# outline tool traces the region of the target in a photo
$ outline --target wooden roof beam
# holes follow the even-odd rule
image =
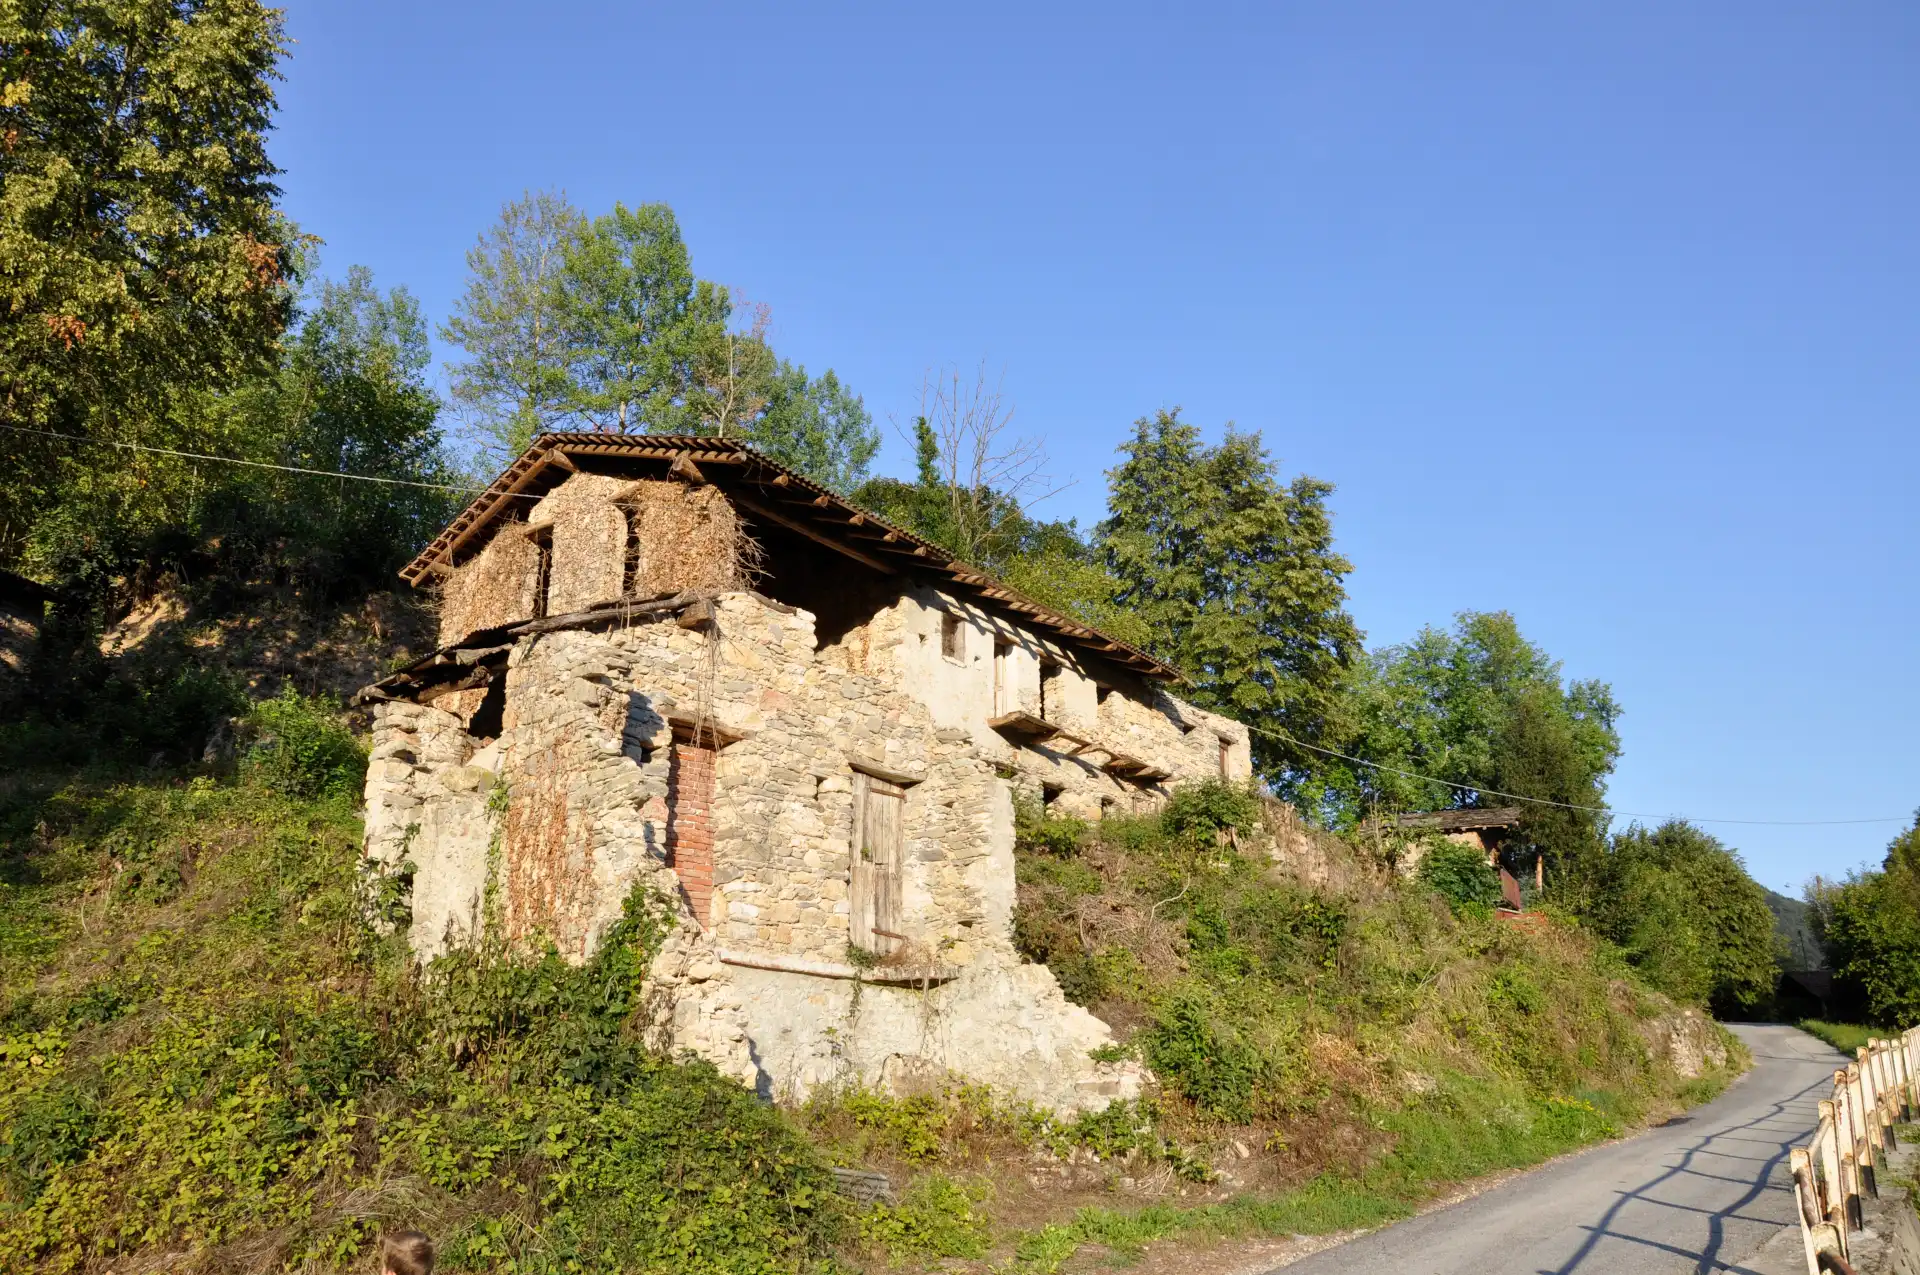
[[[736,492],[729,492],[730,499],[752,514],[780,526],[848,557],[886,575],[898,574],[894,567],[885,564],[838,540],[828,536],[755,500]]]

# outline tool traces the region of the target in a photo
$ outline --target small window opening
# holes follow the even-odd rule
[[[1218,737],[1218,752],[1219,774],[1222,779],[1230,776],[1230,767],[1232,743],[1227,737]]]
[[[1096,704],[1103,707],[1111,694],[1112,688],[1105,685],[1097,685],[1096,690]]]
[[[997,640],[994,645],[993,682],[993,710],[996,716],[1012,711],[1014,706],[1010,662],[1012,643]]]
[[[965,661],[965,644],[964,627],[960,618],[952,613],[943,613],[941,620],[941,649],[944,657],[958,661]]]
[[[532,618],[538,619],[547,617],[552,569],[552,531],[550,526],[531,533],[536,552],[535,581]]]
[[[1052,661],[1042,661],[1040,669],[1041,693],[1041,717],[1047,721],[1060,722],[1061,665]]]
[[[1053,784],[1042,784],[1042,802],[1044,807],[1052,808],[1065,791],[1061,785]]]
[[[622,596],[637,596],[642,567],[642,551],[640,535],[640,511],[637,506],[629,504],[620,506],[624,521],[626,534],[623,563]]]
[[[467,722],[467,734],[482,744],[497,740],[503,729],[504,717],[506,672],[501,668],[488,683],[480,704]]]
[[[1118,808],[1118,803],[1116,799],[1111,797],[1101,797],[1100,802],[1100,813],[1103,821],[1113,816]]]

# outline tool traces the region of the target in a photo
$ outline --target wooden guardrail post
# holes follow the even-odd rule
[[[1827,1223],[1835,1227],[1841,1238],[1843,1254],[1847,1229],[1846,1186],[1843,1179],[1837,1109],[1833,1101],[1829,1099],[1819,1102],[1820,1123],[1816,1132],[1814,1150],[1818,1157],[1822,1178],[1822,1214]]]
[[[1820,1187],[1813,1173],[1811,1154],[1806,1148],[1795,1148],[1790,1151],[1790,1163],[1797,1209],[1802,1225],[1803,1245],[1810,1275],[1822,1275],[1820,1258],[1825,1254],[1845,1259],[1844,1246],[1819,1204]]]
[[[1856,1175],[1856,1194],[1863,1197],[1878,1198],[1874,1151],[1875,1147],[1867,1099],[1866,1082],[1857,1061],[1843,1072],[1850,1117],[1853,1159]]]

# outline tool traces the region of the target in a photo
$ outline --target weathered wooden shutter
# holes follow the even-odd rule
[[[903,856],[904,789],[879,778],[855,773],[855,830],[850,888],[850,941],[859,948],[882,954],[893,951],[905,939],[901,929],[901,871]]]

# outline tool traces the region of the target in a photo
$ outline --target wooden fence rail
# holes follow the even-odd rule
[[[1819,1123],[1810,1143],[1790,1151],[1790,1165],[1809,1274],[1848,1270],[1848,1236],[1862,1227],[1862,1197],[1878,1197],[1876,1172],[1895,1143],[1894,1124],[1911,1120],[1920,1102],[1915,1080],[1920,1077],[1920,1028],[1912,1028],[1896,1039],[1876,1039],[1858,1050],[1857,1061],[1835,1072],[1831,1098],[1818,1103]]]

